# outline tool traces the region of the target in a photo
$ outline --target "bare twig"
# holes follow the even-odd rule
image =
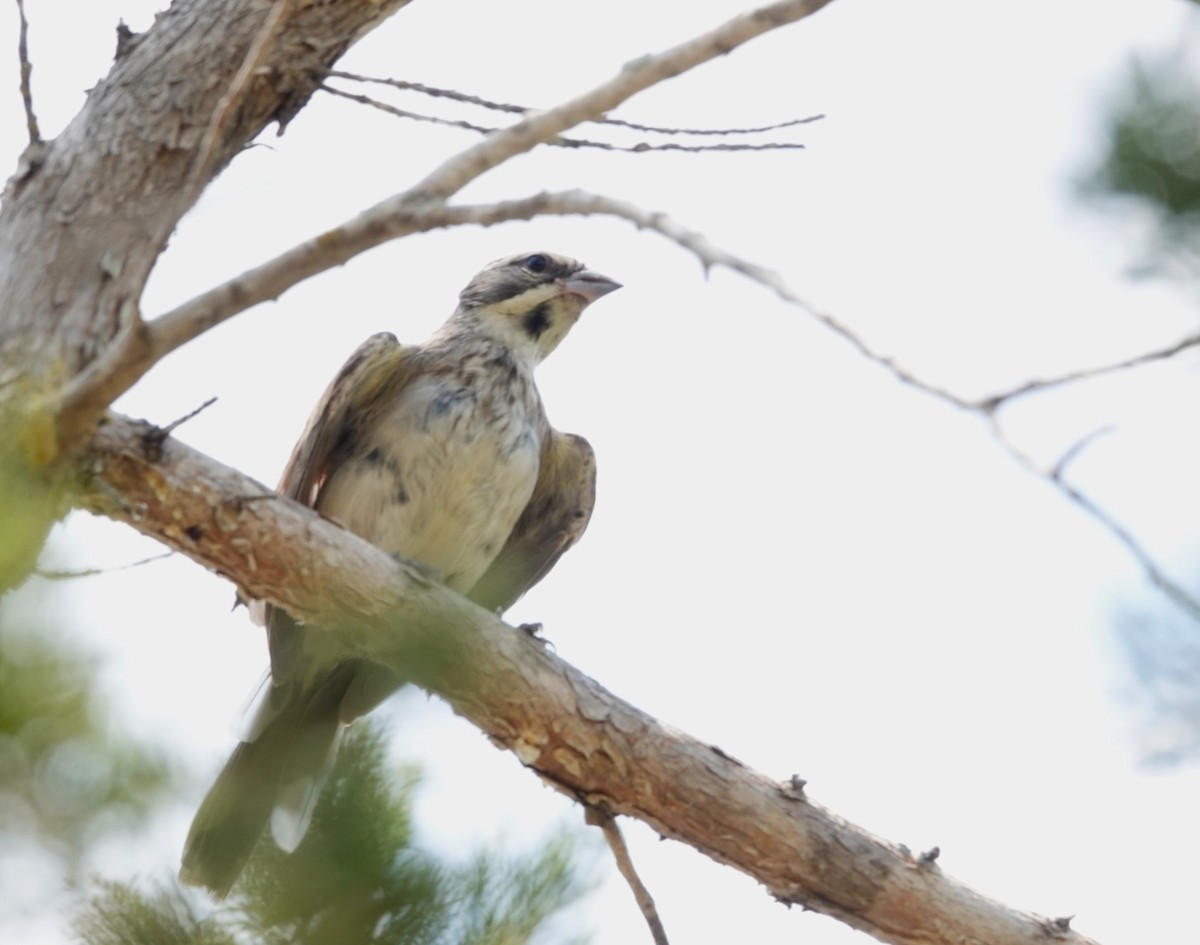
[[[728,268],[769,289],[783,300],[800,308],[845,340],[862,355],[888,370],[897,380],[960,409],[971,410],[973,405],[952,392],[931,384],[916,376],[890,357],[874,350],[866,341],[832,315],[807,301],[791,288],[779,274],[718,247],[697,231],[688,229],[664,213],[649,210],[627,201],[577,190],[542,194],[488,205],[432,208],[427,213],[438,220],[437,226],[472,224],[488,226],[507,221],[546,215],[607,215],[627,220],[639,228],[655,231],[695,255],[706,272],[715,266]]]
[[[805,150],[805,145],[791,142],[735,143],[723,143],[700,145],[688,145],[676,143],[649,144],[645,142],[629,146],[594,140],[557,136],[543,143],[550,146],[574,149],[595,149],[613,152],[642,153],[657,151],[669,151],[695,153],[722,151],[726,152],[741,151]],[[408,111],[365,95],[348,92],[323,84],[319,88],[326,93],[372,107],[397,117],[422,122],[457,128],[481,134],[492,134],[502,129],[495,127],[483,126],[462,120],[447,118]]]
[[[33,571],[34,575],[45,580],[54,581],[77,579],[114,573],[139,567],[175,556],[175,551],[167,551],[146,558],[113,567],[106,568],[96,567],[76,570],[64,569],[46,569],[38,568]]]
[[[330,70],[329,77],[364,83],[380,84],[437,98],[444,98],[505,113],[523,115],[536,109],[531,107],[507,103],[502,103],[454,90],[429,86],[422,83],[392,78],[371,77],[338,70]],[[685,128],[647,125],[609,117],[594,119],[592,123],[606,125],[666,136],[678,135],[697,136],[736,136],[757,134],[781,130],[822,120],[825,116],[819,114],[751,128]],[[328,91],[339,91],[323,86]]]
[[[1129,369],[1157,361],[1169,359],[1189,349],[1200,345],[1200,333],[1190,335],[1166,347],[1153,350],[1112,363],[1065,373],[1051,378],[1034,379],[974,402],[972,406],[987,412],[993,412],[1011,401],[1029,394],[1043,391]]]
[[[19,28],[18,51],[20,70],[20,91],[24,107],[30,145],[36,146],[42,142],[39,126],[33,107],[31,88],[31,77],[32,67],[28,52],[27,36],[28,32],[28,22],[25,14],[24,0],[17,0],[20,24]]]
[[[414,194],[436,199],[446,199],[487,171],[517,154],[522,153],[580,123],[598,118],[644,89],[720,56],[758,36],[805,17],[826,6],[831,0],[780,0],[730,19],[718,27],[668,50],[631,61],[612,79],[561,105],[526,117],[507,129],[491,135],[442,164],[413,188]]]
[[[619,871],[630,887],[637,903],[649,927],[655,945],[670,945],[652,896],[637,874],[623,836],[613,813],[591,804],[585,806],[585,820],[589,824],[600,828],[613,854]]]
[[[690,231],[661,212],[650,211],[628,202],[578,190],[543,194],[485,205],[449,206],[436,201],[415,205],[389,198],[339,226],[284,253],[187,302],[147,324],[148,345],[154,361],[217,324],[261,302],[272,299],[308,277],[340,265],[360,252],[401,236],[457,225],[490,225],[544,215],[610,215],[625,219],[642,228],[654,230],[696,255],[706,270],[716,265],[728,267],[772,289],[784,299],[803,308],[847,340],[870,359],[885,365],[900,379],[928,392],[934,389],[872,349],[850,329],[802,299],[777,274],[716,247],[698,232]],[[944,390],[938,395],[957,406],[969,410],[969,404]]]
[[[218,398],[215,396],[209,398],[188,413],[176,419],[165,426],[158,429],[160,435],[164,439],[169,436],[180,426],[189,421],[214,404]]]
[[[1080,450],[1095,438],[1095,433],[1076,444],[1050,469],[1043,468],[1008,437],[995,418],[990,416],[991,426],[994,437],[1019,464],[1032,474],[1050,483],[1063,495],[1111,534],[1138,563],[1149,581],[1161,590],[1168,599],[1194,620],[1200,621],[1200,600],[1166,573],[1158,564],[1150,553],[1127,528],[1085,493],[1065,479],[1060,471]]]
[[[1098,439],[1116,431],[1116,426],[1112,424],[1107,424],[1087,434],[1069,447],[1046,473],[1052,479],[1061,479],[1065,474],[1066,468],[1088,447]]]
[[[152,426],[145,435],[143,445],[147,458],[156,463],[161,458],[163,445],[166,441],[177,428],[195,417],[216,402],[217,398],[213,396],[205,401],[195,409],[169,423],[165,427]]]

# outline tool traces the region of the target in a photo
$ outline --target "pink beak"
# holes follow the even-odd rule
[[[562,282],[565,292],[582,297],[586,303],[590,303],[622,287],[620,283],[592,270],[584,269],[574,274]]]

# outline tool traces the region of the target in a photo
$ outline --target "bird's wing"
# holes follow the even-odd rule
[[[467,596],[481,606],[502,613],[549,572],[560,556],[579,539],[588,525],[594,504],[596,467],[593,449],[583,437],[551,430],[542,451],[537,482],[530,500],[500,553]]]
[[[292,453],[281,478],[278,492],[315,509],[322,488],[330,473],[355,449],[357,437],[369,427],[384,394],[397,390],[407,382],[415,365],[413,355],[417,349],[401,345],[392,333],[382,332],[370,337],[353,353],[321,397]]]
[[[416,369],[418,348],[402,346],[392,333],[382,332],[371,336],[353,353],[321,397],[290,457],[280,481],[279,492],[311,508],[317,507],[322,489],[331,474],[357,447],[357,439],[370,428],[382,404],[389,402],[389,396],[408,382]],[[284,611],[268,606],[264,614],[272,667],[273,695],[276,701],[287,696],[280,688],[291,680],[300,640],[295,623]]]

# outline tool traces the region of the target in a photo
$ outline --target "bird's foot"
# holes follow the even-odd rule
[[[552,642],[542,636],[543,628],[543,624],[539,622],[532,622],[518,625],[517,630],[524,633],[535,642],[546,649],[553,650],[554,647]]]

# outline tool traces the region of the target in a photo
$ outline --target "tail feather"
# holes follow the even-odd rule
[[[225,898],[240,874],[273,814],[279,808],[280,837],[293,850],[307,829],[319,790],[332,763],[341,727],[338,704],[352,673],[339,673],[307,698],[292,698],[253,739],[237,746],[198,810],[185,843],[180,878],[187,884],[206,887],[218,899]]]
[[[322,789],[332,769],[345,725],[337,726],[320,770],[314,774],[310,773],[283,785],[270,816],[271,835],[276,845],[286,853],[292,853],[296,850],[309,828]]]
[[[225,897],[240,874],[260,836],[273,808],[279,791],[278,769],[272,762],[268,735],[264,734],[258,741],[239,743],[206,797],[194,819],[185,844],[179,878],[187,884],[206,887],[218,900]]]

